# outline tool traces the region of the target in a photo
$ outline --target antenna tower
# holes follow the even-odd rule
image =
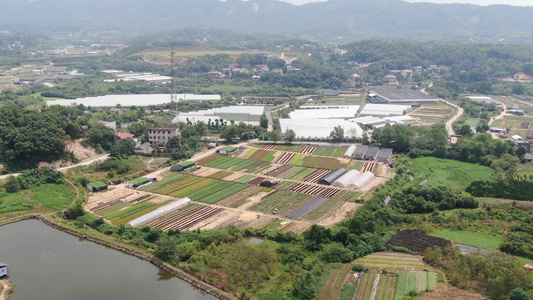
[[[178,136],[180,139],[180,144],[181,142],[181,133],[179,129],[179,110],[178,106],[177,85],[176,75],[175,58],[174,45],[172,45],[171,52],[171,99],[170,108],[172,112],[175,112],[178,126]]]

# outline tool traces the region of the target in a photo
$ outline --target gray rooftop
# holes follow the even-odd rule
[[[409,89],[390,89],[385,88],[381,89],[375,89],[370,91],[370,93],[375,93],[379,97],[389,102],[402,101],[410,101],[414,100],[423,101],[438,101],[439,98],[429,95],[423,93],[415,90]]]

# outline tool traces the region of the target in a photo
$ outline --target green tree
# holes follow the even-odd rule
[[[260,125],[262,128],[267,129],[268,127],[268,119],[265,113],[263,113],[260,118]]]
[[[145,134],[148,128],[148,125],[144,123],[131,123],[128,127],[129,132],[135,135],[136,136],[141,136]]]
[[[473,134],[471,127],[467,124],[464,124],[458,128],[456,132],[456,133],[465,137],[471,137]]]
[[[90,129],[92,130],[87,134],[87,143],[94,147],[101,147],[104,151],[109,151],[115,143],[116,140],[115,131],[112,129],[103,125],[98,125]]]
[[[532,296],[527,293],[521,288],[516,288],[512,290],[510,296],[510,300],[532,300],[533,298]]]
[[[171,261],[175,258],[176,258],[178,254],[176,242],[170,237],[166,235],[165,235],[156,242],[157,248],[155,252],[156,256],[160,258],[164,261],[170,262]]]
[[[128,138],[124,139],[120,139],[110,150],[110,156],[118,158],[124,158],[130,156],[134,154],[135,142],[132,138]]]
[[[290,129],[287,129],[284,134],[283,137],[283,138],[288,144],[292,144],[296,138],[296,134],[295,134],[294,130]]]
[[[366,132],[365,132],[362,137],[362,144],[365,145],[369,145],[370,143],[369,138]]]
[[[239,129],[237,125],[230,125],[225,128],[220,135],[220,137],[225,139],[228,141],[232,141],[240,135],[239,133]]]
[[[272,131],[269,134],[269,140],[276,142],[282,139],[282,134],[280,130],[277,129]]]
[[[9,176],[5,187],[7,192],[10,193],[15,193],[21,190],[21,186],[18,178],[17,178],[13,176]]]
[[[344,140],[344,130],[340,125],[335,127],[334,127],[333,131],[330,134],[330,138],[331,140],[336,142],[340,142]]]
[[[499,171],[506,172],[514,173],[517,169],[520,162],[520,159],[517,157],[506,153],[502,155],[499,159],[496,159],[492,161],[491,167]]]
[[[297,277],[293,289],[293,294],[297,299],[306,300],[311,300],[316,298],[316,292],[314,287],[315,285],[315,281],[311,273],[307,272],[309,273],[302,274]]]

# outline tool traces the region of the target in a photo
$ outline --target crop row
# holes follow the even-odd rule
[[[275,162],[276,163],[281,164],[285,164],[290,163],[290,162],[296,154],[291,152],[282,152],[282,153]]]
[[[316,221],[320,219],[325,215],[332,211],[333,211],[338,207],[344,203],[343,201],[336,199],[330,199],[311,212],[305,216],[304,215],[304,220],[311,221]]]
[[[103,216],[105,216],[104,217],[121,209],[127,207],[131,205],[129,202],[124,202],[120,201],[120,202],[110,206],[104,209],[98,211],[98,215]]]
[[[234,183],[226,181],[225,181],[221,181],[205,189],[204,189],[190,195],[189,198],[192,200],[196,200],[194,201],[201,199],[210,195],[217,192],[230,186]]]
[[[164,204],[158,204],[160,205],[155,205],[149,206],[141,210],[127,216],[116,218],[111,221],[112,224],[116,226],[120,226],[125,224],[135,219],[153,211],[159,207]]]
[[[205,179],[191,185],[183,186],[180,189],[168,194],[175,197],[185,197],[194,192],[199,191],[205,188],[207,188],[219,182],[218,180],[210,179]]]
[[[169,214],[158,220],[152,222],[148,225],[155,228],[159,228],[163,230],[168,230],[172,229],[185,230],[206,219],[211,217],[217,213],[221,211],[221,209],[207,206],[199,205],[190,206],[173,213]]]
[[[219,179],[219,180],[223,178],[233,174],[232,172],[222,171],[218,171],[220,172],[217,172],[206,177],[213,179]]]
[[[377,275],[376,274],[366,273],[362,273],[359,279],[359,280],[354,298],[354,300],[366,300],[371,299],[371,296],[375,280]]]
[[[329,198],[333,197],[336,193],[340,191],[339,189],[332,188],[328,187],[318,186],[301,183],[290,189],[290,191],[295,191],[293,192],[301,193]]]
[[[151,192],[164,187],[172,184],[186,177],[187,177],[187,175],[179,173],[177,173],[170,176],[164,178],[163,180],[141,187],[140,190],[145,191]]]
[[[150,202],[143,202],[145,203],[138,204],[131,207],[125,210],[119,211],[118,211],[107,216],[107,219],[112,220],[116,218],[123,218],[129,216],[146,208],[153,206],[155,206],[156,205]]]
[[[309,196],[308,195],[293,193],[286,191],[280,191],[273,196],[263,201],[252,208],[254,210],[263,212],[268,213],[273,213],[275,209],[277,209],[276,213],[280,215],[284,215],[308,200]]]
[[[319,147],[314,150],[313,155],[323,156],[342,157],[346,150],[347,149],[341,148],[325,148]]]
[[[256,176],[250,175],[245,175],[235,180],[234,181],[234,182],[241,183],[246,183],[255,177]]]
[[[283,173],[287,171],[292,168],[292,165],[283,165],[273,170],[268,172],[265,174],[266,176],[277,177],[278,175]]]
[[[288,190],[297,185],[298,183],[295,182],[285,181],[276,186],[277,189],[286,190]]]
[[[234,184],[228,187],[206,197],[199,200],[199,201],[212,204],[241,191],[248,187],[248,186],[244,184],[234,183]]]
[[[264,188],[257,186],[248,186],[248,187],[241,191],[229,196],[222,200],[218,202],[217,201],[217,205],[220,205],[228,207],[238,207],[242,205],[247,201],[245,200],[257,194],[262,191],[264,191]]]
[[[347,191],[342,191],[338,193],[332,198],[344,201],[352,202],[356,201],[361,194],[362,193],[357,192]]]
[[[308,168],[294,166],[293,167],[286,171],[278,175],[279,178],[289,179],[303,171],[307,169]]]
[[[320,170],[314,169],[317,170],[313,173],[307,176],[303,179],[303,181],[311,183],[318,183],[318,181],[331,172],[330,170],[318,169]]]
[[[303,159],[303,162],[302,166],[307,167],[325,169],[333,170],[337,169],[341,167],[346,167],[346,164],[341,163],[337,158],[324,157],[308,156]]]
[[[199,181],[203,179],[202,178],[193,176],[187,176],[170,184],[155,190],[153,192],[161,194],[165,194],[167,195],[171,193],[176,190],[180,189],[183,186],[189,185]]]
[[[311,174],[316,171],[318,170],[313,168],[298,167],[294,167],[297,168],[302,168],[304,169],[300,172],[288,178],[290,179],[299,181],[303,181],[305,177],[309,176]]]
[[[380,278],[377,288],[376,293],[375,300],[393,300],[395,292],[396,286],[396,277],[384,275],[381,275]]]

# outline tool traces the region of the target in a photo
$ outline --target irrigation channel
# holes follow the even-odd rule
[[[96,299],[185,299],[200,300],[216,298],[199,290],[182,280],[146,261],[74,236],[52,228],[37,220],[28,220],[0,227],[0,240],[2,244],[0,251],[0,259],[9,265],[10,281],[16,285],[14,292],[11,296],[11,300],[48,299],[62,300],[71,299],[83,300]]]

